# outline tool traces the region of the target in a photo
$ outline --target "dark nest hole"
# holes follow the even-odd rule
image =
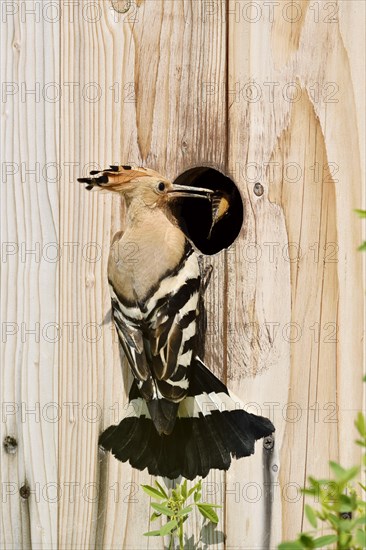
[[[230,246],[237,239],[243,223],[243,203],[239,190],[231,179],[215,169],[207,167],[197,167],[188,170],[178,176],[174,182],[175,184],[200,187],[223,192],[228,199],[230,205],[227,213],[213,228],[209,239],[209,235],[212,224],[212,210],[210,201],[202,199],[190,198],[181,199],[175,203],[172,210],[181,228],[187,236],[203,254],[212,255]]]

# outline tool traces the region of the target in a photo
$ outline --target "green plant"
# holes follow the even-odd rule
[[[166,516],[167,522],[158,530],[148,532],[143,534],[146,536],[161,536],[170,535],[170,548],[174,548],[174,539],[177,534],[178,536],[180,550],[184,550],[184,524],[195,505],[203,517],[216,525],[219,519],[214,509],[222,507],[218,505],[201,502],[202,481],[201,480],[190,489],[187,486],[187,479],[181,485],[177,484],[175,488],[168,492],[155,480],[156,487],[142,484],[142,488],[147,495],[157,500],[157,502],[151,502],[151,508],[154,510],[149,520],[154,521],[160,517]],[[189,505],[188,501],[193,495],[193,501]]]
[[[366,210],[364,210],[356,209],[355,211],[359,216],[361,218],[366,218]],[[364,241],[358,248],[358,250],[362,251],[366,251],[366,241]]]
[[[356,480],[362,466],[356,466],[349,469],[345,469],[334,461],[329,463],[334,479],[317,479],[309,476],[309,486],[304,489],[303,493],[312,497],[319,503],[319,508],[315,508],[307,504],[305,506],[305,514],[314,531],[300,533],[295,541],[281,543],[278,550],[294,550],[320,548],[335,544],[338,550],[363,550],[366,546],[366,501],[361,499],[354,485],[349,482]],[[366,466],[366,423],[364,415],[359,412],[355,424],[360,437],[355,442],[364,448],[362,460],[363,466]],[[330,533],[319,537],[315,536],[320,527],[329,531]],[[366,491],[366,486],[358,482],[359,492]]]

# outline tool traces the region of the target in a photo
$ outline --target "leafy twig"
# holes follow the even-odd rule
[[[155,480],[156,487],[146,485],[142,485],[143,492],[159,502],[151,502],[151,507],[154,511],[149,520],[154,521],[160,517],[166,516],[167,522],[158,530],[150,531],[143,534],[146,536],[163,536],[170,535],[170,549],[174,548],[174,537],[178,534],[179,546],[180,550],[184,550],[184,524],[190,514],[196,506],[202,516],[212,523],[217,524],[219,520],[214,508],[222,508],[219,505],[201,502],[202,482],[201,480],[190,489],[187,486],[187,479],[180,486],[179,484],[172,490],[170,494]],[[187,501],[193,496],[193,501],[189,505]]]

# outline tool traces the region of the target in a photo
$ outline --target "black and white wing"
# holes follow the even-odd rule
[[[150,292],[143,304],[128,304],[117,293],[111,280],[110,282],[113,316],[121,345],[125,352],[141,394],[148,403],[155,400],[160,401],[159,409],[167,401],[177,406],[168,407],[173,422],[180,401],[187,395],[190,377],[190,368],[196,342],[200,284],[200,270],[197,257],[188,242],[180,264],[172,271],[166,274]],[[153,402],[150,411],[155,407]]]

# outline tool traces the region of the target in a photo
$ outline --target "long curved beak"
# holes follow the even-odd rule
[[[173,184],[173,188],[168,191],[168,194],[172,196],[172,198],[184,197],[189,198],[197,198],[210,199],[214,193],[214,191],[209,189]]]

